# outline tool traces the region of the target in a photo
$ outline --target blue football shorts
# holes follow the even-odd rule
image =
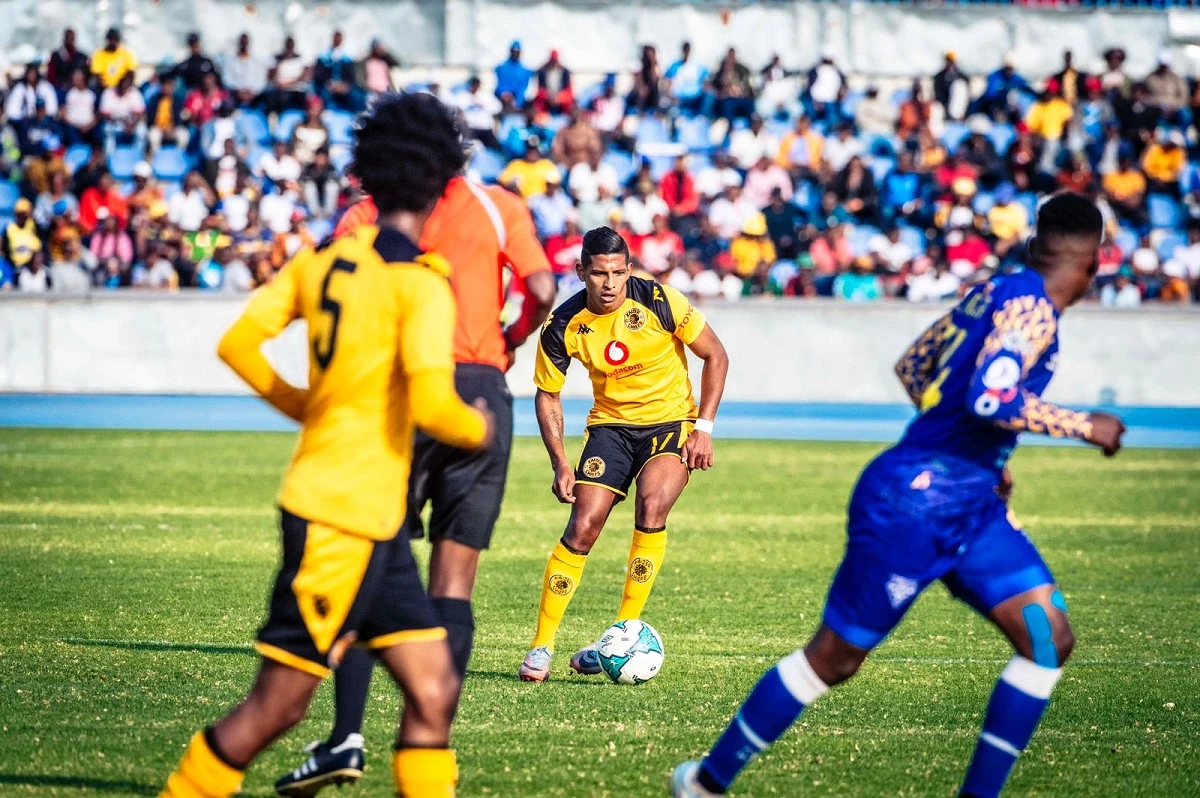
[[[964,492],[960,465],[926,455],[899,457],[885,453],[865,469],[850,500],[847,550],[830,586],[823,622],[847,642],[867,650],[879,645],[900,621],[916,597],[935,580],[941,580],[952,594],[986,616],[998,604],[1031,589],[1056,582],[1050,570],[1007,506],[999,497],[972,484]]]

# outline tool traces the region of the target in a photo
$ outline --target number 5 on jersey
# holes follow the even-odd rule
[[[334,288],[334,276],[339,272],[353,274],[358,264],[338,258],[333,262],[322,283],[320,305],[321,311],[329,317],[328,329],[322,334],[321,330],[315,329],[311,332],[313,354],[316,361],[323,370],[328,369],[335,352],[342,307],[340,302],[331,297],[331,288]]]

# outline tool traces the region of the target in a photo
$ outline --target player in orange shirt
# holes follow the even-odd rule
[[[466,403],[483,399],[496,416],[496,442],[485,452],[467,452],[419,435],[416,440],[409,489],[409,515],[400,534],[419,538],[425,533],[420,515],[425,503],[433,504],[429,535],[433,543],[427,592],[442,624],[447,629],[458,675],[465,675],[474,633],[471,599],[481,550],[487,548],[500,510],[512,442],[512,399],[504,377],[517,349],[546,319],[555,298],[555,281],[526,206],[518,197],[499,187],[485,187],[458,176],[450,182],[425,227],[419,245],[448,259],[452,269],[451,284],[458,310],[454,341],[457,392]],[[312,796],[328,784],[352,782],[361,776],[364,761],[361,729],[372,673],[372,659],[360,652],[350,652],[335,674],[336,721],[328,741],[313,745],[311,758],[275,784],[281,795]],[[506,268],[523,285],[525,300],[520,318],[505,331],[501,326]],[[376,221],[376,205],[368,196],[351,207],[336,227],[335,239]]]

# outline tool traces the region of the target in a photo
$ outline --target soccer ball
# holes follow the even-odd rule
[[[618,622],[608,629],[600,639],[598,645],[599,662],[604,672],[615,684],[638,684],[649,681],[657,675],[662,666],[665,654],[661,636],[650,625],[638,620],[627,620]]]

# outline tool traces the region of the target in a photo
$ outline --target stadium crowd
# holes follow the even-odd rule
[[[355,116],[375,94],[394,88],[432,92],[460,110],[475,147],[469,170],[476,179],[499,183],[525,198],[555,270],[569,289],[584,230],[607,223],[625,234],[641,270],[700,298],[761,295],[830,296],[850,301],[943,299],[962,294],[974,282],[1019,263],[1039,197],[1064,187],[1094,196],[1109,221],[1095,297],[1108,306],[1129,307],[1148,300],[1186,303],[1200,299],[1200,162],[1189,162],[1199,140],[1200,85],[1176,72],[1166,52],[1149,75],[1130,75],[1121,48],[1106,51],[1103,67],[1089,74],[1066,51],[1060,72],[1034,81],[1007,61],[985,77],[964,75],[952,51],[937,74],[888,93],[875,85],[855,89],[829,51],[800,74],[785,67],[779,57],[752,69],[731,47],[719,64],[700,64],[687,46],[664,68],[654,47],[645,46],[631,81],[611,73],[597,84],[581,87],[555,51],[537,68],[523,61],[519,41],[494,72],[494,90],[477,76],[454,88],[431,84],[393,86],[397,60],[378,41],[357,61],[346,51],[340,32],[313,63],[299,56],[290,37],[270,64],[256,58],[244,33],[233,52],[210,56],[195,33],[187,38],[188,55],[173,66],[146,71],[115,29],[92,54],[80,51],[70,30],[45,63],[29,63],[5,88],[0,124],[0,290],[175,289],[246,291],[270,279],[294,252],[328,235],[356,193],[346,174]]]

